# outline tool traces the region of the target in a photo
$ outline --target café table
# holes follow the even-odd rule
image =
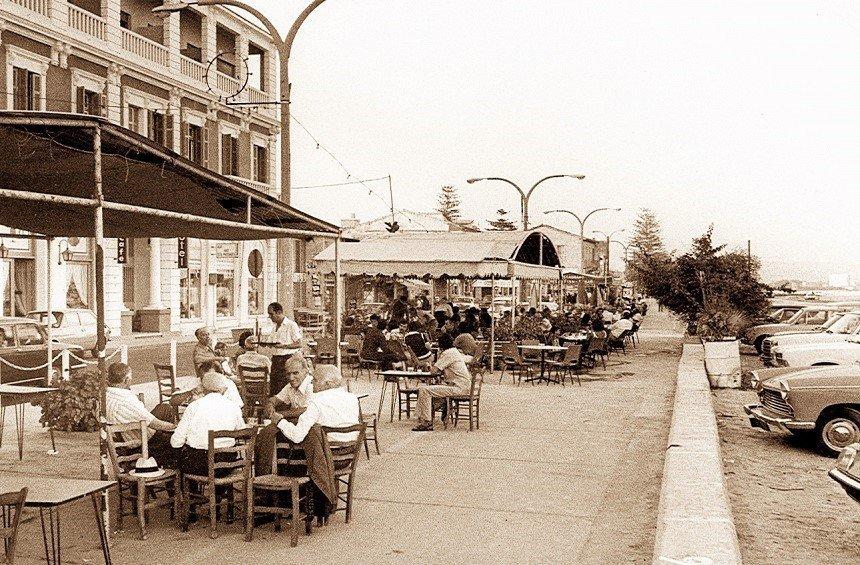
[[[7,384],[0,384],[0,421],[0,446],[2,446],[3,431],[5,420],[6,406],[14,407],[19,460],[23,460],[24,430],[24,420],[26,404],[34,401],[41,402],[45,395],[58,390],[54,387],[36,387]],[[56,448],[53,428],[48,425],[52,449],[51,453],[56,453]]]
[[[532,377],[526,380],[526,382],[532,382],[536,380],[550,382],[548,378],[545,375],[546,352],[556,352],[565,351],[567,347],[547,345],[525,345],[519,344],[518,348],[525,351],[539,351],[541,356],[541,369],[539,377]]]
[[[397,380],[402,377],[411,378],[428,382],[435,380],[438,376],[428,371],[385,370],[377,372],[383,379],[383,384],[379,402],[378,413],[381,417],[384,403],[384,398],[390,382],[392,386],[390,404],[390,422],[393,422],[393,416],[397,386]]]
[[[117,481],[108,481],[55,477],[18,473],[4,473],[0,478],[0,492],[18,491],[25,487],[29,489],[24,507],[38,508],[39,512],[46,562],[50,564],[61,564],[60,507],[88,496],[91,498],[105,564],[110,565],[111,561],[107,533],[102,519],[100,494],[115,485]]]

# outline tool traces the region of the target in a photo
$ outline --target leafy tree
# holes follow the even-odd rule
[[[503,209],[498,209],[497,212],[499,216],[498,219],[489,221],[490,226],[489,231],[512,231],[516,230],[516,226],[507,217],[508,212]]]
[[[762,316],[768,304],[765,290],[766,286],[759,282],[758,272],[760,265],[757,259],[749,260],[745,252],[724,252],[725,245],[714,247],[712,238],[713,226],[704,235],[694,239],[691,251],[677,258],[658,253],[654,255],[643,254],[644,260],[637,268],[641,283],[648,293],[686,321],[691,328],[700,323],[709,326],[712,332],[720,332],[715,327],[717,321],[722,329],[726,327],[725,320],[734,317],[753,319]]]
[[[459,196],[455,187],[449,185],[442,187],[438,199],[438,206],[437,211],[449,222],[455,222],[460,219],[461,214],[459,209],[461,202]]]

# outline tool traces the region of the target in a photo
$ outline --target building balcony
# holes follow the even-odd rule
[[[107,21],[103,18],[96,15],[87,10],[81,8],[72,4],[68,4],[68,23],[69,27],[86,35],[105,41],[107,38]]]
[[[244,185],[274,197],[278,197],[279,192],[273,184],[268,184],[255,181],[237,176],[227,175],[227,178],[229,178]]]
[[[31,11],[42,15],[48,17],[50,16],[50,0],[11,0],[12,3],[23,7]]]

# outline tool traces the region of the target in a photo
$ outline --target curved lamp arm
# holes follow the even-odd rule
[[[539,185],[546,181],[551,179],[560,178],[570,177],[573,175],[559,174],[554,175],[550,175],[543,178],[536,182],[528,191],[524,196],[525,199],[528,199],[536,188]]]
[[[243,2],[236,0],[198,0],[195,2],[187,2],[188,5],[208,6],[221,5],[229,5],[247,11],[260,21],[272,37],[273,40],[277,39],[279,50],[284,42],[281,38],[280,32],[268,18],[255,8]],[[325,0],[318,0],[320,2]]]
[[[505,178],[499,177],[489,177],[481,179],[469,179],[475,181],[483,180],[488,181],[501,181],[506,183],[514,187],[519,193],[524,200],[526,197],[526,195],[523,191],[518,185],[511,181]]]

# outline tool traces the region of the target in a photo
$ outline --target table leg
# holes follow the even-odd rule
[[[541,371],[540,382],[542,382],[546,380],[548,383],[548,379],[545,378],[545,356],[546,352],[542,348],[541,353]]]
[[[19,456],[19,460],[23,460],[23,447],[24,425],[24,415],[25,403],[21,403],[14,406],[15,413],[16,429]]]
[[[5,420],[5,416],[6,408],[7,407],[3,406],[0,409],[0,447],[2,447],[3,432]]]
[[[387,386],[387,382],[383,375],[382,389],[380,395],[379,404],[377,414],[381,417],[383,413],[382,411],[384,404],[384,399],[385,393]]]
[[[50,565],[57,565],[61,563],[60,539],[60,532],[59,513],[57,508],[52,506],[47,508],[48,514],[48,526],[46,529],[45,518],[45,509],[40,507],[39,510],[44,549],[45,549],[46,562]],[[49,545],[49,538],[50,540],[50,548]]]
[[[106,531],[104,522],[101,515],[101,508],[100,493],[92,493],[91,497],[93,504],[95,519],[97,523],[104,560],[105,565],[111,565],[110,550],[108,540],[108,536]]]
[[[390,402],[390,423],[393,423],[393,414],[395,407],[395,396],[397,396],[397,382],[393,382],[391,387]]]

